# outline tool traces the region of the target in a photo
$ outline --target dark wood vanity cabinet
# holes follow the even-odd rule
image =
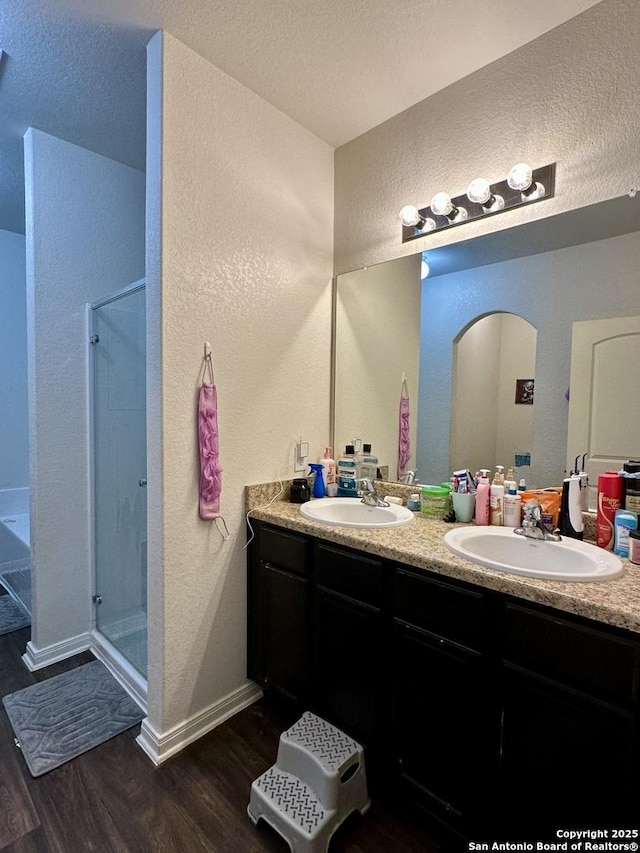
[[[532,824],[550,829],[573,821],[574,825],[630,827],[640,814],[638,776],[639,758],[640,643],[622,632],[597,628],[577,620],[508,602],[504,614],[502,674],[502,714],[500,784],[500,820],[519,828]]]
[[[495,778],[499,740],[499,709],[495,693],[486,686],[495,682],[491,652],[494,646],[491,628],[491,599],[484,594],[396,566],[394,573],[392,665],[389,673],[392,696],[392,752],[400,782],[437,817],[456,827],[473,826],[486,811],[487,777]]]
[[[248,592],[249,617],[248,624],[248,675],[263,687],[277,691],[288,699],[303,703],[309,693],[309,660],[311,652],[309,631],[311,603],[307,553],[310,543],[305,538],[268,526],[256,525],[254,542],[249,559]]]
[[[634,634],[532,604],[476,586],[408,567],[258,522],[249,557],[249,676],[265,687],[330,720],[365,745],[372,790],[384,788],[410,798],[439,821],[466,837],[495,837],[498,826],[502,837],[555,830],[566,825],[632,827],[637,818],[640,763],[640,638]]]

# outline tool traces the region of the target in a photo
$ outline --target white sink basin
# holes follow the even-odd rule
[[[623,573],[623,562],[612,553],[589,543],[565,537],[559,542],[531,539],[514,533],[512,529],[503,527],[461,527],[449,529],[444,538],[444,543],[453,552],[471,561],[497,570],[519,575],[554,580],[591,582],[611,579]]]
[[[300,515],[310,520],[336,526],[356,528],[391,528],[401,526],[413,521],[413,513],[405,507],[393,504],[387,507],[379,507],[369,506],[363,503],[360,498],[352,498],[330,497],[310,501],[300,505]]]

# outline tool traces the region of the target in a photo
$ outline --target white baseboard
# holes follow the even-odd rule
[[[91,645],[91,639],[89,631],[42,648],[37,648],[32,641],[28,642],[22,660],[30,671],[35,671],[89,649]]]
[[[151,724],[147,718],[142,721],[141,733],[136,740],[139,745],[155,765],[159,765],[191,743],[198,739],[230,717],[257,701],[262,695],[262,690],[252,682],[249,682],[199,713],[163,733],[158,732]]]
[[[92,630],[90,635],[91,641],[91,650],[95,657],[103,663],[113,676],[129,695],[140,707],[146,714],[147,708],[147,681],[111,643],[97,630]]]

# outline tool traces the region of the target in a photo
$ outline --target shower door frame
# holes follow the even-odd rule
[[[93,333],[93,311],[121,298],[146,289],[146,278],[142,278],[121,288],[102,298],[86,304],[86,326],[88,346],[87,381],[87,389],[89,429],[89,475],[91,562],[91,583],[92,595],[90,629],[91,644],[90,649],[93,653],[109,670],[116,679],[146,713],[148,683],[146,678],[108,639],[97,627],[97,606],[93,599],[97,589],[96,520],[95,485],[96,481],[95,436],[95,396],[94,392],[95,374],[95,350],[91,343]]]

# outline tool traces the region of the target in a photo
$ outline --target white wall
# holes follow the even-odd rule
[[[409,395],[414,405],[410,407],[411,455],[407,469],[416,467],[416,427],[420,337],[421,261],[420,254],[393,262],[392,268],[384,264],[342,275],[337,283],[336,316],[336,361],[341,368],[336,379],[335,394],[335,456],[343,453],[346,444],[357,438],[370,444],[381,465],[389,467],[390,479],[395,480],[397,471],[399,420],[399,406],[402,373],[406,373]],[[384,329],[382,337],[375,330]]]
[[[27,375],[26,289],[25,270],[25,237],[21,234],[0,230],[0,492],[27,488],[29,484]]]
[[[88,631],[91,617],[89,452],[88,441],[87,371],[88,349],[85,304],[100,298],[144,276],[144,177],[142,173],[32,128],[25,135],[27,296],[29,371],[33,601],[32,647],[37,651]]]
[[[604,0],[582,14],[510,54],[441,91],[336,150],[335,271],[339,273],[485,233],[621,195],[639,183],[640,66],[637,62],[637,35],[640,30],[640,4],[635,0]],[[463,192],[472,178],[503,179],[511,165],[523,160],[537,166],[557,161],[556,198],[404,244],[397,215],[403,204],[426,205],[435,191],[444,190],[454,196]]]
[[[200,713],[222,706],[229,710],[246,684],[246,577],[244,484],[293,475],[293,445],[297,435],[308,441],[315,457],[329,440],[329,419],[333,174],[333,152],[330,147],[166,33],[155,36],[148,52],[148,230],[147,261],[150,379],[149,403],[149,727],[159,738]],[[205,341],[211,341],[219,407],[219,430],[223,479],[222,510],[232,537],[224,543],[214,525],[198,518],[198,461],[196,441],[196,394]]]

